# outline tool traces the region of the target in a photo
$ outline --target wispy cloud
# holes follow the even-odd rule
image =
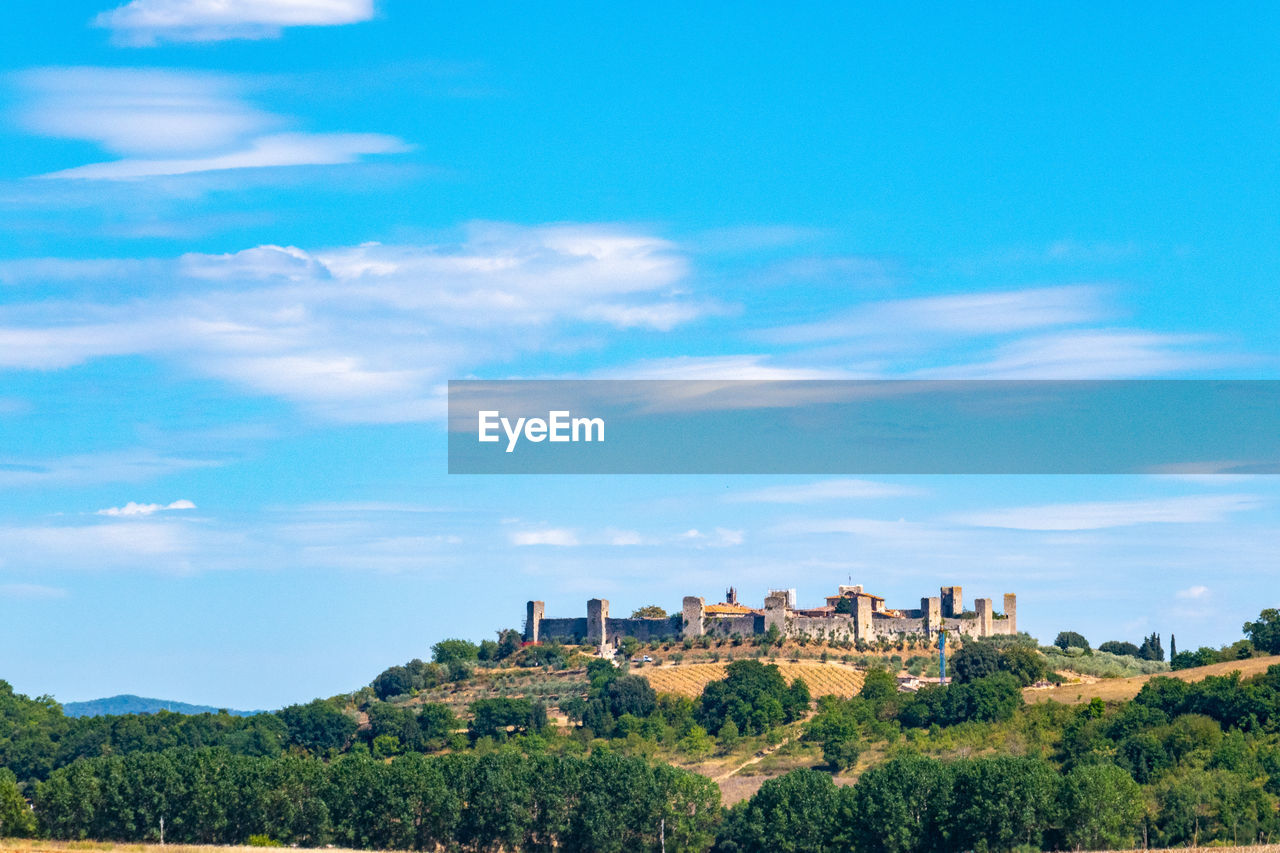
[[[97,510],[96,515],[116,517],[138,517],[149,516],[159,512],[187,510],[195,509],[196,505],[190,500],[181,499],[165,505],[153,503],[147,504],[141,504],[131,501],[121,507],[113,507]]]
[[[1210,592],[1209,587],[1202,585],[1196,585],[1176,592],[1176,597],[1182,599],[1202,599],[1208,596]]]
[[[773,486],[731,495],[726,499],[735,502],[801,504],[835,500],[858,499],[871,499],[906,496],[920,494],[920,490],[900,485],[857,479],[833,479],[798,485]]]
[[[1221,368],[1241,363],[1240,358],[1213,354],[1205,351],[1205,346],[1215,342],[1211,336],[1167,334],[1121,329],[1095,329],[1062,332],[1019,340],[1000,346],[989,360],[921,370],[920,374],[929,378],[966,379],[1118,379],[1165,375],[1188,371]]]
[[[128,180],[162,176],[177,176],[203,172],[252,168],[341,165],[358,162],[366,155],[403,153],[412,149],[395,137],[377,134],[309,134],[293,133],[258,137],[233,150],[202,157],[147,159],[132,158],[71,168],[40,176],[47,179]]]
[[[573,531],[566,529],[557,529],[517,531],[512,532],[510,536],[511,543],[516,546],[549,546],[572,547],[580,544],[578,537]]]
[[[1089,284],[1004,291],[993,291],[867,303],[828,319],[774,329],[765,335],[769,340],[784,344],[807,344],[849,340],[876,341],[883,345],[908,342],[920,335],[974,336],[1003,334],[1094,321],[1105,315],[1101,288]]]
[[[459,244],[389,246],[373,244],[314,251],[269,245],[221,255],[190,254],[163,262],[133,286],[147,292],[127,304],[76,302],[75,309],[51,299],[0,308],[0,368],[58,369],[104,356],[134,354],[179,362],[202,375],[223,379],[254,392],[294,400],[336,419],[362,421],[428,420],[441,414],[444,380],[529,352],[562,347],[587,328],[631,329],[636,323],[661,331],[717,308],[676,292],[688,263],[674,245],[660,238],[621,227],[565,224],[536,227],[483,223],[470,226]],[[109,264],[67,268],[79,273],[111,275]],[[136,273],[139,263],[126,260],[122,268]],[[20,263],[9,268],[10,276],[24,271]]]
[[[835,379],[857,378],[854,374],[842,369],[832,368],[794,367],[775,364],[770,356],[757,354],[715,356],[681,356],[666,358],[641,360],[624,366],[599,371],[594,375],[598,378],[626,379],[687,380],[751,380],[755,381],[784,380]]]
[[[1256,509],[1263,505],[1262,499],[1253,495],[1234,494],[1230,495],[1206,495],[1124,501],[1067,503],[1004,509],[956,515],[951,520],[960,525],[1039,531],[1097,530],[1148,524],[1190,524],[1222,521],[1231,514]]]
[[[373,0],[133,0],[122,6],[99,14],[94,21],[95,26],[110,29],[119,43],[136,46],[151,46],[163,41],[181,42],[277,38],[285,27],[343,25],[369,20],[374,15]]]
[[[118,159],[68,168],[41,176],[48,179],[131,180],[208,172],[279,167],[340,165],[357,162],[366,156],[406,152],[410,146],[395,137],[370,133],[311,133],[291,129],[292,119],[258,109],[245,99],[242,82],[231,76],[214,73],[148,69],[70,67],[37,69],[16,76],[25,101],[18,111],[19,122],[29,131],[44,136],[94,142]]]

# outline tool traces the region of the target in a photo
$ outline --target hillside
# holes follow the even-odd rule
[[[802,660],[798,661],[778,661],[777,665],[783,677],[789,682],[798,677],[803,677],[813,696],[832,695],[851,697],[861,690],[865,671],[843,663]],[[647,669],[639,673],[646,677],[655,690],[689,696],[698,696],[709,682],[726,678],[727,663],[694,663],[675,666],[667,666]]]
[[[185,714],[216,713],[221,709],[210,706],[204,706],[175,701],[143,697],[129,694],[124,694],[110,697],[84,701],[64,703],[62,707],[65,714],[70,717],[80,717],[133,714],[149,714],[164,710]],[[234,716],[251,716],[261,711],[245,711],[226,709],[228,713]]]
[[[1154,675],[1141,675],[1122,679],[1100,679],[1063,684],[1052,688],[1025,688],[1023,692],[1024,698],[1028,703],[1038,703],[1052,700],[1066,704],[1086,703],[1096,697],[1108,701],[1131,700]],[[1227,662],[1158,674],[1187,681],[1198,681],[1208,676],[1228,674],[1238,670],[1245,678],[1265,672],[1270,666],[1280,664],[1280,656],[1267,656]]]

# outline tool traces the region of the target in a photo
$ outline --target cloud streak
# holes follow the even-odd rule
[[[1205,495],[1124,501],[1067,503],[1013,508],[957,515],[952,518],[955,523],[968,526],[1034,531],[1076,531],[1118,528],[1149,524],[1191,524],[1221,522],[1232,514],[1257,509],[1264,504],[1257,496],[1242,494],[1228,495]]]
[[[261,110],[243,98],[243,81],[225,74],[156,69],[70,67],[35,69],[15,76],[25,101],[16,113],[21,126],[40,136],[93,142],[118,158],[59,170],[39,176],[51,180],[124,181],[250,169],[352,164],[368,156],[404,153],[412,148],[397,137],[373,133],[313,133],[292,129],[293,119]]]
[[[133,0],[126,4],[98,15],[93,25],[111,30],[116,41],[129,46],[153,46],[163,41],[182,42],[277,38],[285,27],[345,25],[370,20],[374,15],[373,0]]]
[[[115,517],[140,517],[149,516],[159,512],[187,510],[195,509],[196,505],[189,500],[181,499],[165,505],[153,503],[149,504],[141,504],[131,501],[121,507],[113,507],[97,510],[96,515]]]
[[[726,499],[734,502],[800,504],[837,500],[858,500],[908,496],[921,494],[920,490],[898,485],[858,479],[833,479],[798,485],[773,486],[732,495]]]

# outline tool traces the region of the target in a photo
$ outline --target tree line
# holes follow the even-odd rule
[[[265,758],[236,755],[223,749],[179,750],[84,759],[57,770],[36,788],[34,804],[40,831],[50,838],[156,842],[163,818],[165,841],[196,844],[242,844],[259,839],[314,848],[330,844],[357,848],[431,850],[629,851],[658,849],[664,842],[670,850],[705,850],[712,844],[721,813],[718,787],[707,778],[665,765],[597,750],[588,757],[531,754],[509,747],[484,754],[467,752],[438,756],[408,754],[385,762],[359,752],[328,762],[300,755]]]

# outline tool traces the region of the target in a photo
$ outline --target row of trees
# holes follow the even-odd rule
[[[224,750],[184,750],[83,760],[57,771],[36,789],[35,808],[43,834],[56,839],[157,840],[163,818],[166,841],[205,844],[244,844],[252,837],[311,847],[333,844],[355,848],[408,849],[619,851],[654,850],[664,842],[670,850],[706,850],[721,818],[718,788],[709,779],[671,767],[598,750],[587,758],[532,754],[506,749],[482,755],[467,753],[430,757],[409,754],[384,763],[364,754],[349,754],[330,762],[294,756],[268,759],[234,755]]]
[[[1082,767],[1062,775],[1043,759],[1005,756],[945,762],[908,754],[864,773],[854,787],[838,788],[827,774],[801,770],[765,783],[752,799],[730,810],[714,848],[721,853],[756,851],[856,851],[860,853],[945,853],[968,850],[1008,850],[1026,845],[1032,849],[1093,849],[1130,847],[1139,833],[1143,807],[1138,785],[1118,767],[1103,765]]]

